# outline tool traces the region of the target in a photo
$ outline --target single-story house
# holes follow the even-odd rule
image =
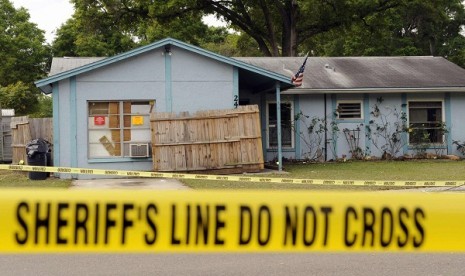
[[[113,57],[103,58],[53,58],[50,76],[35,83],[44,92],[53,96],[54,161],[56,166],[63,166],[104,169],[151,170],[152,166],[150,155],[134,158],[131,145],[151,142],[149,115],[152,111],[175,112],[233,108],[239,105],[256,104],[260,106],[264,156],[266,161],[288,159],[313,159],[328,160],[337,158],[372,155],[381,156],[384,152],[401,155],[417,151],[440,150],[448,154],[457,153],[452,141],[465,139],[465,129],[460,122],[465,113],[465,70],[441,57],[308,57],[303,84],[297,87],[292,84],[291,75],[299,69],[304,59],[300,57],[283,58],[225,57],[171,38],[168,38]],[[392,138],[393,129],[400,121],[405,127]],[[105,149],[106,142],[114,145],[111,153]],[[92,176],[79,175],[74,177],[87,178]],[[416,132],[424,136],[417,138]]]

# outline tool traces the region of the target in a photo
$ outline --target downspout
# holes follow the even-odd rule
[[[327,95],[325,92],[324,97],[324,130],[325,128],[324,137],[324,144],[325,142],[324,149],[324,159],[325,163],[328,159],[327,158],[327,149],[328,145],[327,134],[328,131],[327,126]]]
[[[282,171],[282,147],[281,126],[281,108],[280,87],[280,83],[278,80],[275,85],[276,95],[276,102],[277,122],[277,133],[278,153],[278,171]]]

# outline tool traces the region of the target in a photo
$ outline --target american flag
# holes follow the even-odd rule
[[[295,75],[291,78],[292,82],[295,86],[301,86],[303,81],[303,75],[305,68],[306,63],[308,58],[308,52],[303,63]]]

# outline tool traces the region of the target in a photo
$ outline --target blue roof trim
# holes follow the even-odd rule
[[[80,74],[135,56],[161,47],[167,45],[172,45],[207,57],[230,65],[262,75],[289,85],[289,86],[293,86],[291,79],[287,76],[282,75],[238,60],[220,55],[193,45],[188,44],[172,38],[166,38],[145,46],[140,47],[118,55],[100,60],[80,67],[51,76],[47,78],[36,81],[35,85],[40,88],[61,80]]]

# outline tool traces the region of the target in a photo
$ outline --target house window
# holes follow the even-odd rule
[[[282,147],[293,147],[293,143],[294,137],[293,128],[294,116],[293,118],[294,111],[292,102],[281,102],[281,137]],[[268,138],[267,136],[268,144],[268,148],[275,148],[278,146],[277,135],[277,111],[276,113],[277,104],[272,102],[267,103],[267,114]]]
[[[360,101],[339,101],[337,105],[337,109],[338,119],[363,119],[362,115],[363,113],[362,106],[362,102]]]
[[[88,126],[89,158],[115,158],[130,157],[130,144],[147,145],[151,142],[150,119],[150,114],[155,102],[145,101],[96,101],[94,102],[88,102]]]
[[[416,101],[414,102],[409,102],[409,140],[410,144],[427,143],[443,143],[443,138],[444,134],[443,129],[444,124],[442,115],[443,105],[441,101]]]

